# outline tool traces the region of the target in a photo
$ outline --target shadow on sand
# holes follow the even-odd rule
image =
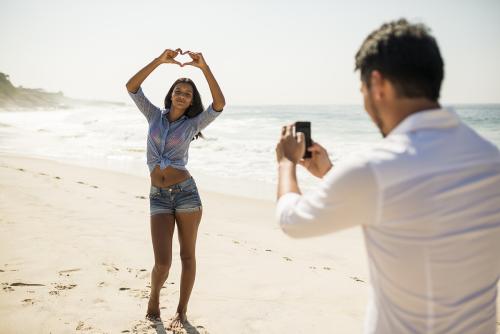
[[[150,320],[150,321],[152,325],[155,329],[157,334],[173,334],[171,333],[178,334],[209,334],[203,326],[193,326],[188,320],[184,325],[184,329],[178,330],[167,330],[164,325],[162,320],[160,319],[156,319],[158,320]],[[203,330],[203,332],[198,331],[198,328]]]

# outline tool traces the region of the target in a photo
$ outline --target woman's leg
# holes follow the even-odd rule
[[[175,227],[175,218],[173,214],[157,214],[152,216],[151,217],[151,234],[154,253],[155,263],[151,275],[151,291],[148,304],[148,308],[146,316],[150,318],[160,317],[159,303],[160,291],[168,276],[172,260],[172,240]]]
[[[180,254],[182,265],[182,269],[180,289],[180,297],[177,312],[168,328],[175,328],[182,327],[183,322],[187,320],[186,317],[187,307],[188,303],[194,283],[196,274],[196,262],[195,253],[197,234],[202,215],[202,210],[194,212],[186,213],[176,213],[175,217],[178,230],[178,234],[180,247]]]

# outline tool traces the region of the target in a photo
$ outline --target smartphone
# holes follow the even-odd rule
[[[305,135],[306,150],[303,157],[305,159],[311,158],[312,157],[312,153],[311,152],[307,150],[312,144],[311,135],[311,123],[309,122],[305,122],[301,121],[295,123],[295,133],[301,132]]]

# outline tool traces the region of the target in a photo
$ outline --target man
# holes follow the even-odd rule
[[[379,146],[365,156],[333,168],[325,149],[316,143],[309,149],[312,153],[312,159],[302,160],[305,150],[303,133],[294,134],[292,125],[284,127],[276,151],[279,168],[277,217],[284,232],[292,237],[299,238],[321,235],[358,225],[362,226],[369,259],[372,294],[365,323],[365,333],[495,333],[497,284],[500,273],[500,157],[498,149],[465,125],[452,110],[440,107],[438,100],[443,74],[443,62],[436,42],[424,25],[400,21],[384,24],[366,38],[356,55],[356,69],[360,70],[365,109],[384,137]],[[322,181],[317,189],[302,196],[296,177],[296,164],[301,164]]]

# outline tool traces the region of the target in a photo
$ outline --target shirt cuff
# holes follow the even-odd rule
[[[139,87],[136,92],[132,92],[128,91],[129,95],[132,96],[137,96],[139,94],[143,94],[142,87]]]
[[[215,110],[213,107],[213,103],[212,102],[209,106],[209,111],[217,113],[217,114],[222,112],[223,110],[224,109],[217,111],[219,110]]]
[[[276,214],[276,218],[280,225],[287,224],[287,219],[290,215],[290,211],[292,211],[301,197],[301,195],[293,192],[289,192],[280,197],[277,203]]]

